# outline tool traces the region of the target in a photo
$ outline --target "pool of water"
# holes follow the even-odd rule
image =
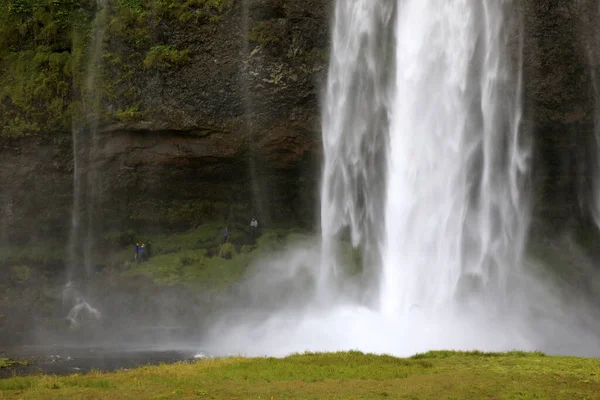
[[[0,369],[0,377],[7,377],[15,375],[28,375],[40,373],[58,375],[64,375],[78,373],[85,373],[91,370],[110,371],[135,368],[146,365],[157,365],[163,363],[172,363],[212,357],[205,353],[193,350],[189,347],[168,349],[155,346],[83,346],[53,345],[35,346],[31,345],[10,349],[1,356],[29,361],[29,365],[6,369]]]

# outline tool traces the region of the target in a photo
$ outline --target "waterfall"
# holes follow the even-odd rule
[[[321,224],[323,243],[322,258],[323,272],[321,279],[322,287],[331,284],[339,269],[337,242],[338,235],[348,228],[353,246],[363,249],[365,263],[378,262],[378,247],[383,237],[383,208],[385,196],[385,166],[390,104],[392,98],[393,36],[391,31],[395,6],[394,1],[357,0],[353,1],[337,1],[335,9],[332,46],[322,124],[324,156],[323,176],[321,198]]]
[[[490,287],[502,295],[509,275],[517,273],[528,227],[527,197],[524,188],[529,166],[529,149],[521,131],[521,101],[520,60],[515,62],[508,44],[519,27],[512,12],[513,2],[492,0],[482,2],[421,0],[384,1],[355,0],[336,2],[333,43],[323,120],[323,141],[325,162],[322,191],[323,279],[338,273],[335,236],[348,227],[353,244],[366,252],[365,267],[380,271],[379,299],[381,310],[391,314],[408,312],[414,305],[431,310],[453,302],[462,281],[473,281],[477,287]]]
[[[107,0],[97,0],[97,7],[96,16],[93,22],[93,33],[88,49],[86,77],[82,95],[84,124],[74,123],[72,131],[74,166],[73,179],[73,206],[71,220],[71,232],[68,251],[69,257],[69,280],[75,278],[75,271],[82,263],[85,270],[85,279],[92,274],[93,261],[94,223],[93,213],[99,194],[96,187],[97,171],[93,164],[93,159],[97,143],[97,134],[100,115],[100,97],[96,86],[99,67],[102,57],[103,42],[108,16]],[[82,224],[82,212],[86,213],[86,223]]]
[[[397,41],[396,52],[397,62],[395,96],[390,127],[389,173],[385,211],[386,239],[384,254],[381,300],[384,311],[390,313],[407,312],[414,304],[429,310],[452,303],[458,288],[470,291],[483,288],[503,291],[509,275],[518,271],[528,228],[528,212],[524,186],[527,174],[529,149],[522,145],[520,125],[521,113],[520,67],[512,65],[508,45],[510,30],[507,21],[511,1],[490,0],[481,2],[404,0],[398,13],[396,31]],[[470,287],[458,287],[462,279],[471,280]]]
[[[94,214],[99,194],[96,186],[98,172],[94,165],[94,158],[97,145],[97,134],[101,108],[97,85],[97,78],[102,55],[104,37],[108,20],[108,0],[96,0],[97,9],[96,15],[92,24],[93,29],[92,36],[88,49],[85,85],[82,89],[83,116],[84,124],[74,122],[72,131],[74,166],[73,175],[73,206],[72,210],[70,239],[68,245],[69,264],[68,269],[68,279],[62,294],[72,291],[72,280],[88,279],[93,275],[94,224],[95,226]],[[74,322],[81,309],[94,310],[93,315],[98,318],[99,313],[86,302],[80,293],[75,305],[71,304],[67,307],[73,306],[68,318]],[[82,216],[85,212],[86,221],[82,224]]]
[[[263,223],[270,218],[268,208],[268,197],[266,193],[260,167],[257,162],[258,157],[257,150],[257,125],[258,121],[255,102],[257,101],[256,95],[252,93],[253,79],[258,73],[263,63],[259,47],[251,49],[250,42],[248,37],[251,31],[252,19],[250,13],[250,0],[242,0],[242,33],[243,37],[242,56],[244,61],[240,74],[243,100],[244,122],[244,129],[246,133],[248,148],[248,167],[250,190],[253,196],[250,200],[251,212],[255,216]]]
[[[299,279],[292,271],[305,270],[317,281],[317,292],[289,293],[289,299],[276,301],[280,309],[266,311],[264,316],[230,314],[230,320],[221,316],[202,343],[216,354],[285,355],[293,352],[351,350],[406,356],[435,349],[502,351],[513,349],[547,351],[556,354],[599,355],[597,329],[599,325],[592,308],[576,295],[569,296],[565,287],[542,274],[536,263],[523,255],[530,223],[528,183],[531,159],[531,140],[522,127],[522,23],[518,5],[512,0],[337,0],[334,12],[331,53],[322,119],[324,162],[321,198],[322,238],[319,269],[303,268],[316,264],[312,250],[297,249],[283,255],[284,261],[256,264],[256,282],[249,290],[265,294],[279,290],[283,281],[298,285]],[[349,277],[341,243],[348,240],[362,252],[363,277]],[[260,309],[261,304],[242,303],[249,308]]]

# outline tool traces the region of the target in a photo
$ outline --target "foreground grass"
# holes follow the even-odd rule
[[[444,352],[423,353],[407,359],[365,354],[359,352],[293,355],[283,359],[267,358],[235,358],[203,360],[198,362],[148,367],[106,374],[94,373],[64,377],[39,376],[0,380],[0,399],[186,399],[209,398],[252,398],[256,399],[307,398],[355,399],[364,398],[431,399],[541,399],[600,399],[600,360],[569,357],[547,357],[540,353],[513,352],[504,354],[473,352]]]

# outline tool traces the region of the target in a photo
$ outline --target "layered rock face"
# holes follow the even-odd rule
[[[594,206],[594,180],[597,173],[598,143],[596,137],[597,91],[593,90],[597,83],[598,75],[595,71],[600,63],[597,38],[598,26],[598,2],[590,0],[578,1],[533,1],[525,0],[521,2],[523,12],[524,36],[525,127],[531,131],[534,142],[532,185],[534,197],[533,209],[538,223],[546,228],[551,227],[557,232],[567,229],[588,235],[594,230],[591,212]]]
[[[320,144],[319,97],[326,70],[332,2],[324,0],[268,0],[172,2],[108,1],[108,17],[97,22],[98,3],[89,1],[71,1],[73,35],[49,40],[35,29],[32,41],[53,54],[70,54],[72,70],[63,80],[69,84],[64,109],[76,123],[57,121],[52,111],[38,112],[44,101],[29,115],[16,94],[3,96],[3,137],[0,149],[0,188],[1,238],[27,241],[47,237],[66,239],[70,225],[74,166],[70,127],[78,124],[85,154],[80,155],[82,177],[95,170],[95,179],[83,184],[82,197],[92,184],[97,198],[94,211],[97,228],[102,231],[121,231],[129,228],[184,227],[217,217],[250,219],[253,213],[265,224],[287,223],[311,226],[317,221]],[[562,229],[569,220],[580,226],[590,222],[597,154],[595,121],[600,41],[597,34],[598,6],[596,1],[521,0],[514,4],[522,9],[526,129],[531,130],[535,148],[532,181],[537,219]],[[101,60],[96,67],[99,79],[91,93],[85,88],[91,32],[100,24],[106,27]],[[85,116],[85,99],[93,94],[99,101],[100,124],[94,145]],[[5,34],[2,44],[14,54],[22,54],[29,39]],[[6,55],[2,63],[3,82],[21,72]],[[40,120],[27,124],[26,114]],[[19,11],[14,0],[10,13]],[[29,102],[35,105],[34,93]]]
[[[98,21],[93,18],[101,10],[89,9],[85,22],[90,25],[86,38],[102,23],[105,27],[102,60],[96,67],[98,76],[91,92],[76,82],[73,86],[73,104],[85,104],[87,98],[100,99],[98,108],[81,112],[78,131],[81,198],[93,189],[96,227],[99,231],[122,230],[129,228],[185,227],[210,219],[234,217],[250,220],[253,213],[264,225],[291,224],[312,226],[319,178],[320,129],[318,108],[320,83],[325,76],[328,33],[329,7],[322,1],[249,1],[218,1],[219,6],[200,5],[160,9],[138,2],[128,9],[120,2],[109,2],[108,18]],[[74,161],[70,132],[40,132],[33,138],[9,138],[0,150],[0,171],[2,226],[6,236],[23,242],[45,236],[66,238],[70,222],[73,187]],[[84,115],[92,112],[100,117],[98,130],[93,133]],[[90,65],[79,68],[83,78],[90,72]],[[82,200],[82,216],[89,204]]]

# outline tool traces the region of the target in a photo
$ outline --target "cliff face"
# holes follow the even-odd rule
[[[597,39],[598,2],[593,0],[573,1],[533,1],[525,0],[521,2],[523,13],[524,35],[525,128],[531,131],[534,142],[532,185],[536,220],[546,227],[552,227],[558,231],[569,229],[588,236],[594,230],[591,213],[594,202],[594,182],[597,168],[598,148],[596,136],[597,92],[594,88],[599,75],[595,72],[600,62],[598,50],[600,43]]]
[[[4,83],[15,73],[16,60],[25,52],[66,56],[73,69],[64,75],[55,71],[57,84],[69,84],[70,97],[66,95],[64,111],[72,123],[52,122],[48,118],[57,111],[40,104],[36,124],[14,125],[11,121],[30,116],[36,102],[32,96],[18,103],[16,94],[7,91],[0,115],[4,118],[3,145],[0,149],[0,207],[4,237],[20,241],[49,237],[67,237],[72,204],[74,161],[70,129],[74,125],[79,143],[77,152],[82,216],[90,206],[85,194],[94,193],[95,227],[100,231],[122,231],[128,228],[148,229],[191,226],[205,220],[224,217],[247,224],[254,213],[263,225],[286,224],[313,226],[319,167],[320,146],[318,90],[325,74],[328,39],[329,6],[322,0],[252,0],[171,2],[109,1],[106,10],[86,1],[71,1],[72,37],[57,35],[50,41],[51,49],[34,42],[29,50],[22,49],[39,37],[6,44],[2,66]],[[92,65],[92,41],[99,28],[104,30],[101,58]],[[21,13],[18,22],[27,26],[36,22],[34,14]],[[5,20],[15,13],[15,1],[4,1]],[[40,6],[50,17],[61,11]],[[92,72],[96,78],[93,87],[85,86]],[[56,65],[43,62],[39,67],[52,70]],[[47,96],[58,95],[48,88]]]
[[[263,223],[314,225],[320,158],[319,92],[326,70],[332,2],[324,0],[210,0],[179,2],[129,0],[109,1],[104,12],[94,0],[72,0],[51,5],[43,1],[4,0],[0,2],[1,39],[0,64],[1,102],[0,191],[0,237],[24,241],[47,237],[67,239],[72,204],[74,161],[70,131],[75,126],[81,142],[78,168],[82,178],[81,199],[94,190],[96,227],[103,231],[139,230],[188,226],[223,216],[245,224],[254,212]],[[563,228],[565,220],[582,225],[590,221],[597,144],[595,122],[600,40],[597,35],[598,9],[597,1],[520,0],[516,3],[522,14],[526,129],[533,133],[534,147],[532,185],[537,219]],[[91,65],[92,39],[99,28],[104,30],[99,61]],[[97,76],[94,87],[86,87],[86,80],[92,72]],[[82,214],[89,204],[82,199]]]

